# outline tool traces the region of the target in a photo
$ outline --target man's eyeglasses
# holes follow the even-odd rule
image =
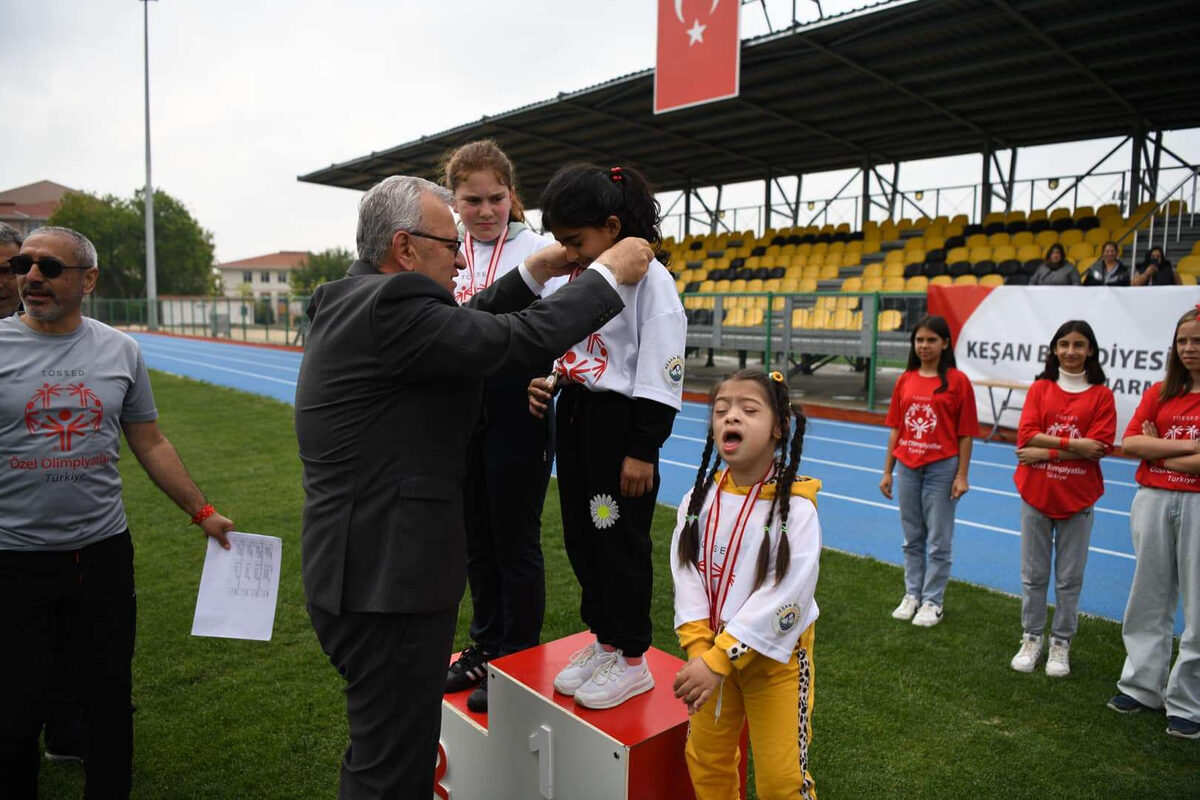
[[[453,239],[442,237],[419,231],[413,230],[408,232],[410,235],[437,241],[445,243],[448,246],[445,248],[456,256],[464,242],[460,239]]]
[[[24,276],[29,274],[34,264],[38,266],[41,273],[46,279],[53,279],[61,276],[64,270],[71,269],[85,270],[92,268],[87,266],[77,266],[67,265],[57,259],[50,257],[33,258],[27,255],[18,255],[10,258],[7,263],[7,267],[18,276]]]

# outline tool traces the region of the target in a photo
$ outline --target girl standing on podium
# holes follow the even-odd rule
[[[821,481],[797,475],[806,423],[802,410],[791,404],[782,373],[747,369],[730,374],[712,391],[710,426],[694,488],[683,497],[670,550],[675,591],[675,624],[679,640],[689,659],[675,680],[675,694],[687,704],[692,719],[685,753],[697,800],[728,800],[739,796],[739,742],[744,723],[750,724],[758,797],[767,800],[816,797],[807,762],[813,704],[813,648],[817,606],[814,599],[822,537],[815,504]]]
[[[484,387],[484,411],[470,456],[464,498],[468,553],[468,575],[473,611],[469,634],[472,642],[449,669],[444,691],[455,692],[475,687],[467,701],[470,710],[487,711],[487,663],[491,658],[538,645],[544,615],[545,589],[540,520],[553,457],[548,423],[529,417],[525,389],[532,375],[489,378]],[[516,189],[514,166],[493,140],[481,140],[461,146],[449,155],[444,166],[444,185],[452,191],[463,234],[463,252],[467,265],[456,277],[455,299],[462,304],[523,262],[529,256],[554,242],[534,232],[525,224],[523,206]]]
[[[903,533],[905,595],[891,617],[924,627],[936,625],[942,620],[945,589],[950,577],[955,504],[969,489],[967,478],[974,437],[979,434],[974,390],[968,378],[957,369],[949,326],[941,316],[926,316],[917,323],[912,333],[907,368],[895,385],[885,424],[891,428],[880,491],[886,498],[892,499],[893,469],[899,461],[897,495]]]
[[[640,284],[616,287],[626,306],[620,314],[562,356],[554,366],[553,383],[562,389],[557,406],[557,473],[566,550],[582,591],[581,614],[597,641],[574,653],[553,682],[557,692],[574,696],[577,704],[594,709],[610,708],[654,687],[654,681],[643,657],[650,645],[652,575],[650,530],[659,484],[658,451],[670,434],[675,415],[681,407],[686,319],[672,278],[660,252]],[[617,240],[631,236],[645,238],[656,252],[660,249],[659,205],[647,181],[634,169],[573,163],[557,171],[541,197],[542,223],[566,249],[581,271]],[[550,406],[552,383],[540,378],[529,385],[530,412],[539,417]]]

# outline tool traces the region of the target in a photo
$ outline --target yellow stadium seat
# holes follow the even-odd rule
[[[957,225],[964,226],[971,223],[967,214],[956,214],[950,221],[949,225]]]
[[[823,256],[828,252],[829,244],[825,242],[818,242],[813,244],[810,253],[810,257],[817,255]]]
[[[1039,246],[1035,244],[1024,245],[1017,249],[1016,258],[1024,263],[1027,261],[1044,258],[1044,250]]]
[[[1004,221],[1007,223],[1018,221],[1024,221],[1026,217],[1025,212],[1021,210],[1013,210],[1004,214]]]
[[[984,234],[980,233],[978,234],[974,234],[966,238],[966,247],[969,248],[988,246],[988,237]]]
[[[899,310],[892,309],[880,312],[877,316],[877,329],[881,331],[898,331],[902,323],[902,316]]]
[[[901,276],[896,277],[884,277],[881,291],[891,293],[901,292],[905,291],[905,279]]]
[[[813,243],[803,243],[797,246],[793,254],[807,256],[811,254],[813,247]]]
[[[911,218],[901,218],[896,224],[896,229],[901,231],[911,229],[913,226],[913,222]]]
[[[924,263],[927,256],[926,250],[913,250],[905,252],[905,264]]]
[[[1084,205],[1086,206],[1078,206],[1074,211],[1072,217],[1076,220],[1091,216],[1095,216],[1095,211],[1093,207]]]
[[[899,230],[893,227],[881,228],[879,232],[882,241],[895,241],[900,239]]]
[[[864,266],[861,275],[863,279],[869,278],[882,277],[883,273],[883,268],[881,264],[875,263]]]
[[[1043,251],[1051,245],[1058,242],[1059,236],[1057,232],[1051,230],[1039,231],[1035,236],[1035,242]]]
[[[1107,241],[1111,238],[1111,230],[1102,227],[1092,229],[1086,232],[1083,241],[1094,246],[1097,250]]]
[[[1101,219],[1103,218],[1120,214],[1120,207],[1116,204],[1105,204],[1096,209],[1096,216]]]
[[[1010,245],[993,248],[992,260],[998,264],[1004,261],[1015,259],[1017,258],[1017,252],[1016,248]]]
[[[1093,245],[1081,242],[1071,245],[1067,250],[1067,259],[1073,261],[1078,264],[1080,260],[1089,259],[1093,259],[1095,256]]]
[[[970,248],[968,260],[973,263],[976,263],[987,260],[992,260],[993,250],[990,246],[983,246]]]
[[[756,269],[762,266],[760,257],[756,256],[752,256],[745,259],[744,267],[748,269]]]
[[[936,236],[931,236],[927,235],[925,238],[925,250],[942,249],[945,247],[945,237],[940,235]]]
[[[958,236],[964,235],[965,228],[964,224],[952,223],[947,225],[943,234],[945,237]]]
[[[1059,219],[1068,219],[1072,218],[1072,213],[1071,209],[1064,207],[1060,207],[1050,211],[1049,217],[1050,221],[1055,221]]]
[[[877,277],[875,278],[864,278],[862,282],[862,292],[876,292],[881,291],[883,282],[881,277]]]
[[[828,266],[840,267],[843,259],[843,254],[840,252],[829,252],[824,256],[823,265]]]
[[[809,310],[805,309],[794,309],[792,313],[791,322],[791,326],[794,328],[803,328],[808,327]]]
[[[1005,212],[991,212],[985,215],[982,223],[985,227],[990,224],[997,223],[1003,223],[1005,219]]]
[[[797,291],[801,293],[811,293],[817,291],[817,282],[815,279],[805,278],[800,281],[798,286]]]
[[[1048,220],[1048,212],[1044,209],[1033,209],[1028,216],[1028,222],[1031,222],[1044,220]]]
[[[811,265],[804,268],[801,275],[801,279],[808,279],[815,280],[819,279],[821,268],[819,265]]]
[[[880,252],[882,248],[881,239],[877,238],[868,238],[863,241],[862,252],[865,254],[871,254]]]
[[[1068,229],[1060,233],[1058,241],[1065,249],[1077,244],[1084,242],[1084,233],[1077,229]]]
[[[1180,259],[1175,269],[1181,274],[1194,275],[1200,275],[1200,255],[1192,254]]]
[[[888,264],[883,267],[882,275],[885,279],[890,278],[903,278],[904,268],[902,265],[896,264]]]
[[[863,249],[863,241],[855,240],[845,243],[845,252],[856,252],[861,253]]]
[[[1004,246],[1011,243],[1011,239],[1009,234],[1004,232],[998,232],[988,236],[988,244],[992,247]]]
[[[1027,231],[1022,231],[1012,235],[1011,238],[1010,244],[1015,247],[1020,247],[1034,243],[1034,233]]]
[[[1193,286],[1197,285],[1197,275],[1192,273],[1179,273],[1182,284],[1180,285],[1186,285]]]
[[[843,280],[841,285],[840,290],[844,292],[858,292],[862,290],[863,278],[857,277],[850,277]]]
[[[887,264],[899,264],[903,266],[905,262],[905,250],[896,249],[894,250],[889,250],[885,256],[884,263]]]
[[[953,279],[953,285],[978,285],[978,278],[974,275],[963,275]]]
[[[723,321],[723,326],[734,327],[745,327],[745,309],[741,307],[736,307],[730,310]]]
[[[989,287],[1002,286],[1004,283],[1004,278],[997,274],[988,274],[979,279],[979,285],[984,286],[991,286]]]
[[[686,287],[688,282],[682,278],[675,281],[677,292],[680,294],[684,293]]]
[[[835,266],[822,266],[818,275],[818,280],[833,280],[838,278],[838,268]]]
[[[913,220],[913,227],[918,229],[925,230],[932,224],[932,219],[926,216],[922,216]]]
[[[929,286],[948,286],[953,284],[953,279],[947,275],[939,275],[929,280]]]
[[[929,284],[929,279],[924,276],[915,276],[906,280],[905,285],[905,291],[910,292],[922,292],[926,291]]]
[[[779,291],[786,293],[793,293],[799,291],[799,279],[786,277],[779,281]]]
[[[919,249],[926,249],[924,243],[923,237],[914,237],[906,241],[904,249],[905,251]]]
[[[967,247],[954,247],[947,254],[947,263],[952,263],[969,260],[969,251]]]
[[[847,330],[853,328],[854,315],[849,310],[839,309],[834,314],[829,326],[832,330]]]
[[[857,252],[847,252],[842,254],[840,265],[842,268],[858,266],[861,262],[861,253]]]
[[[785,271],[785,278],[800,280],[803,276],[804,268],[796,266],[790,266]]]
[[[846,243],[841,241],[830,242],[828,248],[827,253],[841,253],[845,251],[846,247]]]

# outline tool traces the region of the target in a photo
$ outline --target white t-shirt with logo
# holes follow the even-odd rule
[[[74,550],[124,531],[127,525],[121,497],[122,486],[117,466],[122,423],[154,421],[157,412],[145,364],[137,343],[127,335],[88,317],[69,335],[38,334],[15,316],[0,321],[0,550]]]
[[[593,391],[612,391],[631,398],[646,398],[676,409],[681,410],[684,370],[684,351],[686,336],[686,319],[673,278],[667,268],[655,259],[650,264],[645,277],[638,284],[617,286],[617,290],[625,305],[623,311],[598,330],[575,345],[556,361],[554,367],[560,386],[577,384]],[[543,298],[566,283],[567,279],[553,279],[542,293]]]
[[[510,223],[498,264],[491,270],[493,258],[498,240],[489,243],[472,239],[472,254],[474,269],[465,268],[456,272],[454,296],[457,303],[464,304],[477,293],[485,289],[508,272],[522,264],[529,256],[554,243],[554,238],[548,234],[539,235],[521,223]]]

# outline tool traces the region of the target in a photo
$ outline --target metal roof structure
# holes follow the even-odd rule
[[[450,149],[477,138],[493,137],[517,164],[521,191],[532,206],[555,169],[573,159],[642,169],[659,192],[809,173],[977,152],[1200,126],[1200,18],[1196,2],[1104,0],[922,0],[885,3],[742,42],[740,97],[658,116],[652,114],[652,68],[467,124],[298,177],[302,181],[363,190],[389,174],[414,174],[435,178],[435,163]]]

